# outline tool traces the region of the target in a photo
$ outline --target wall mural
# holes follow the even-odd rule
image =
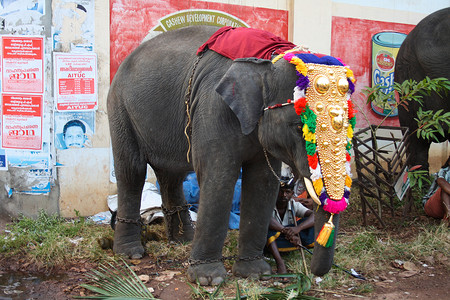
[[[111,50],[111,81],[122,60],[144,40],[150,38],[159,32],[193,24],[205,24],[217,26],[239,26],[252,27],[269,31],[285,39],[288,39],[288,11],[254,7],[250,6],[234,5],[201,1],[153,0],[152,1],[144,0],[129,1],[119,0],[111,0],[111,23],[110,28]]]
[[[364,110],[371,124],[379,124],[384,119],[389,109],[375,105],[372,107],[366,103],[366,99],[360,95],[362,89],[370,86],[374,83],[384,83],[388,86],[392,84],[395,60],[396,55],[403,39],[416,25],[413,25],[351,18],[337,17],[332,17],[332,30],[331,55],[339,57],[344,61],[351,66],[357,80],[356,89],[352,100],[357,105],[357,111]],[[388,126],[399,126],[398,117],[394,114],[395,116],[389,117],[384,121],[383,125]],[[364,117],[358,111],[357,118],[357,127],[362,128],[368,125]]]

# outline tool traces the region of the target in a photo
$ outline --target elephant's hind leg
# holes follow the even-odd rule
[[[115,226],[113,251],[118,254],[122,254],[134,259],[142,258],[144,251],[141,241],[141,230],[140,207],[142,191],[145,181],[146,163],[140,154],[140,150],[129,120],[125,114],[117,118],[110,118],[111,133],[114,158],[115,172],[117,180],[118,196],[117,222]]]
[[[176,174],[161,170],[155,170],[159,182],[163,206],[163,210],[167,236],[169,241],[180,242],[184,242],[191,241],[194,236],[194,231],[191,220],[189,210],[189,206],[185,199],[183,189],[183,181],[186,175],[184,172]]]

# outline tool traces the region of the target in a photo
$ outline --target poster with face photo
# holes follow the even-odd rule
[[[54,126],[55,132],[55,147],[58,149],[81,148],[92,147],[92,138],[95,128],[95,120],[94,111],[90,111],[86,112],[55,112],[54,118],[55,122]]]

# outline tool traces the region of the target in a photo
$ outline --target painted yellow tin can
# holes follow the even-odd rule
[[[372,87],[378,84],[385,87],[384,92],[388,93],[393,90],[394,74],[395,60],[401,45],[407,35],[399,32],[392,32],[380,32],[372,36]],[[391,99],[385,103],[380,103],[372,102],[371,105],[374,112],[383,116],[391,116],[389,117],[397,116],[398,113],[395,107],[395,99]]]

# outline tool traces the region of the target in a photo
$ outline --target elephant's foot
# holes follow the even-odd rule
[[[218,285],[224,281],[226,277],[226,271],[222,262],[215,262],[211,263],[204,263],[190,266],[187,271],[187,277],[190,282],[194,282],[198,281],[199,285]]]
[[[194,229],[192,225],[193,224],[183,224],[182,229],[183,230],[179,230],[179,228],[172,229],[170,241],[183,243],[192,241],[194,237]]]
[[[271,266],[265,261],[261,258],[262,259],[250,260],[239,260],[235,262],[232,268],[232,273],[236,276],[247,278],[253,278],[257,279],[261,278],[261,275],[269,275],[272,273]]]
[[[163,207],[163,210],[165,218],[166,230],[169,241],[178,242],[188,242],[193,240],[194,236],[194,230],[190,216],[189,209],[188,211],[189,206],[177,206],[170,210]]]
[[[139,259],[143,257],[144,253],[144,248],[141,241],[141,227],[136,224],[118,223],[117,222],[116,227],[114,234],[114,238],[113,249],[114,253],[124,255],[132,259]]]

